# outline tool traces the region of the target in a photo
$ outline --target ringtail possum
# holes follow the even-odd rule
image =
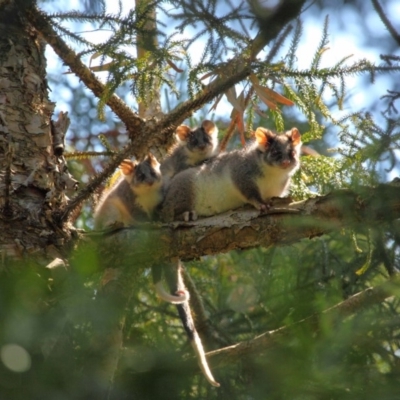
[[[161,163],[161,171],[164,181],[168,184],[170,179],[175,175],[183,170],[200,164],[216,154],[218,143],[218,129],[212,121],[204,120],[200,127],[193,129],[185,125],[178,126],[176,130],[176,135],[179,142],[172,151],[170,155]]]
[[[170,180],[178,173],[188,168],[196,166],[215,155],[218,147],[218,128],[211,120],[204,120],[200,127],[193,129],[185,125],[178,126],[176,130],[176,135],[179,142],[172,151],[162,163],[160,168],[163,180],[164,190],[167,190]],[[161,281],[162,277],[162,268],[158,268],[154,267],[152,270],[154,283],[156,292],[161,299],[176,304],[184,302],[188,300],[188,294],[182,291],[172,295],[165,291]]]
[[[283,134],[278,135],[265,128],[259,127],[255,132],[255,141],[249,148],[224,153],[195,168],[190,168],[179,173],[172,179],[162,206],[161,216],[163,220],[167,222],[179,219],[187,220],[214,215],[249,204],[261,211],[266,210],[272,197],[282,196],[287,193],[292,175],[296,172],[300,164],[299,158],[302,144],[300,134],[297,128],[293,128]]]
[[[102,196],[95,210],[94,217],[94,223],[95,229],[104,228],[115,223],[120,223],[127,226],[139,221],[145,221],[151,219],[156,208],[162,201],[163,197],[163,191],[162,180],[159,161],[150,153],[143,161],[139,162],[126,159],[121,163],[120,167],[123,176],[108,190]]]

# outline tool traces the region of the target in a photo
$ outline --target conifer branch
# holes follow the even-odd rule
[[[246,78],[251,72],[251,62],[254,61],[258,53],[273,39],[278,36],[284,26],[294,18],[298,16],[305,1],[285,0],[266,18],[262,19],[263,26],[268,26],[268,30],[262,29],[244,52],[233,59],[224,66],[224,77],[219,78],[208,86],[192,100],[187,101],[175,109],[157,125],[162,130],[166,129],[175,122],[175,127],[181,123],[195,111],[196,111],[221,94],[227,89]]]
[[[143,156],[152,147],[164,147],[171,143],[175,128],[196,111],[234,85],[247,77],[251,72],[251,63],[259,52],[273,39],[280,34],[281,28],[298,15],[305,0],[301,1],[286,0],[282,2],[270,16],[264,21],[269,27],[268,31],[261,31],[252,42],[249,49],[229,62],[225,70],[227,74],[213,82],[194,98],[183,103],[159,121],[155,119],[145,122],[129,109],[129,113],[120,113],[119,117],[126,125],[132,142],[126,146],[121,152],[113,157],[100,174],[92,178],[82,191],[77,194],[60,214],[59,219],[64,222],[71,213],[84,201],[89,198],[97,187],[110,176],[123,159],[133,154],[139,157]],[[104,87],[84,65],[79,60],[75,66],[74,54],[62,40],[55,33],[47,19],[39,11],[35,10],[30,12],[34,18],[34,23],[51,45],[62,49],[59,55],[67,64],[72,63],[76,71],[92,78],[100,86],[95,94],[99,96],[103,93]],[[106,103],[110,105],[111,99],[117,99],[122,103],[120,99],[113,95]],[[292,5],[288,13],[288,4]],[[90,78],[88,83],[93,83]],[[123,119],[127,115],[127,120]]]
[[[113,153],[109,151],[98,152],[96,151],[77,151],[69,153],[64,153],[64,155],[65,159],[70,160],[80,160],[87,159],[95,157],[104,156],[109,156],[113,155]]]
[[[108,96],[107,103],[110,107],[126,125],[131,141],[120,153],[112,157],[102,172],[96,176],[72,199],[64,210],[59,214],[58,219],[65,221],[73,211],[89,198],[97,187],[112,174],[122,160],[134,154],[140,158],[152,147],[162,147],[169,144],[172,140],[173,132],[177,126],[199,109],[232,86],[246,78],[251,72],[251,63],[259,52],[273,39],[279,34],[283,26],[298,15],[305,0],[301,1],[285,0],[268,17],[261,22],[268,24],[268,30],[261,30],[246,51],[229,62],[226,69],[227,75],[219,78],[192,99],[185,102],[159,121],[151,120],[146,123],[121,100],[115,95]],[[105,87],[85,65],[78,59],[76,55],[58,35],[54,30],[48,18],[36,8],[29,8],[27,12],[31,22],[60,57],[71,69],[92,91],[99,99],[104,95]]]

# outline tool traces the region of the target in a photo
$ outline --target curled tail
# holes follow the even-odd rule
[[[180,319],[192,346],[198,358],[200,367],[204,375],[210,384],[216,387],[221,385],[215,381],[208,364],[203,346],[201,340],[195,327],[188,299],[187,301],[177,304],[176,305]],[[182,267],[179,260],[176,265],[172,265],[168,268],[165,268],[165,276],[173,294],[182,291],[188,293],[184,285],[181,272]]]
[[[171,294],[166,291],[162,283],[162,270],[167,269],[176,268],[171,266],[165,266],[165,268],[160,266],[152,266],[152,273],[153,281],[157,295],[163,300],[170,303],[175,304],[179,304],[185,302],[189,300],[189,292],[184,288],[181,290],[176,290],[174,293],[176,294]]]
[[[184,291],[176,291],[177,295],[174,295],[170,294],[165,290],[161,281],[155,283],[155,290],[158,296],[163,300],[170,303],[175,304],[180,304],[188,301],[189,299],[189,293]]]

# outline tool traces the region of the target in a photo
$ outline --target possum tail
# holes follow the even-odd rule
[[[220,385],[214,378],[209,367],[201,340],[195,327],[188,300],[175,305],[177,306],[178,313],[191,344],[197,356],[201,370],[208,381],[212,386],[219,387]],[[182,292],[187,293],[183,280],[181,272],[182,267],[180,261],[176,263],[172,264],[168,267],[165,268],[165,276],[172,293],[178,293]]]
[[[186,302],[189,300],[189,292],[184,289],[175,291],[175,294],[171,294],[166,291],[162,283],[162,271],[164,267],[158,266],[152,266],[152,275],[156,293],[157,293],[158,297],[167,302],[174,304],[178,304]],[[164,269],[169,269],[173,266],[169,266]]]

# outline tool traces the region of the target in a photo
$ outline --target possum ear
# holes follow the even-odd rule
[[[258,146],[261,151],[265,151],[269,146],[272,140],[274,140],[276,136],[273,132],[267,129],[262,127],[258,127],[255,132],[255,135]]]
[[[137,165],[137,163],[136,161],[132,161],[128,159],[126,159],[122,161],[119,167],[121,170],[123,174],[126,177],[130,175],[133,175],[135,169]]]
[[[204,120],[201,126],[208,135],[211,136],[218,133],[218,129],[217,127],[212,121],[208,120]]]
[[[184,125],[179,125],[176,130],[176,134],[181,141],[186,141],[187,139],[187,138],[191,132],[191,130],[188,126]]]
[[[286,133],[288,136],[292,141],[294,146],[301,144],[301,136],[299,131],[297,128],[293,127],[291,130]]]
[[[159,166],[160,165],[156,157],[151,153],[149,153],[147,157],[151,166],[155,169],[157,169]]]

